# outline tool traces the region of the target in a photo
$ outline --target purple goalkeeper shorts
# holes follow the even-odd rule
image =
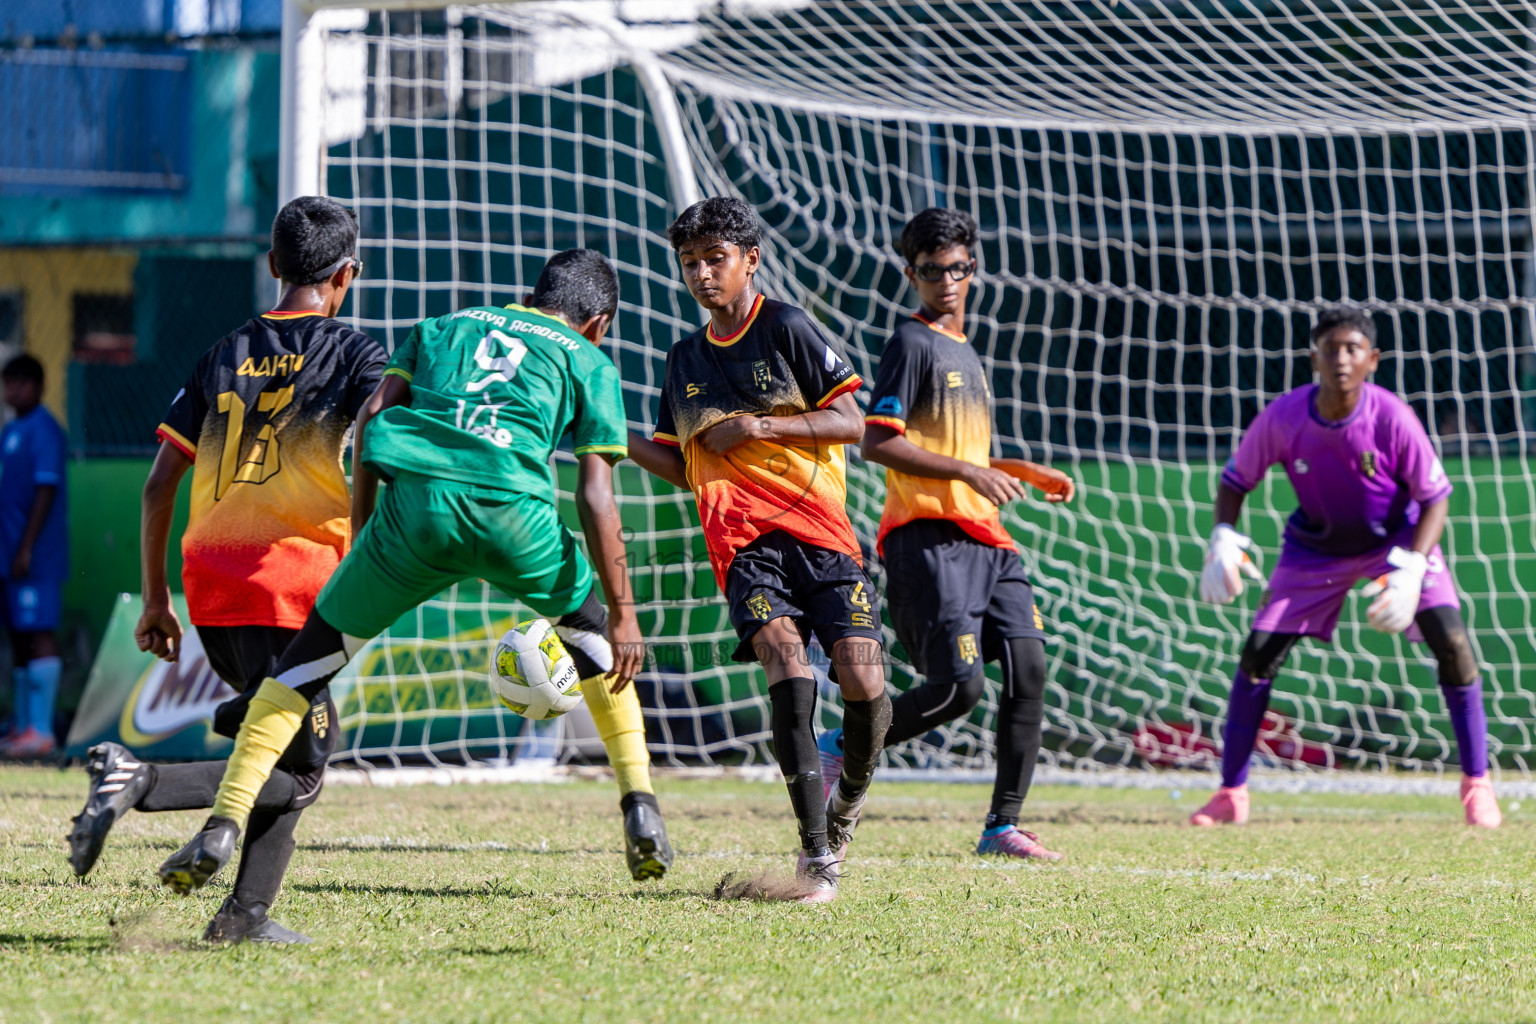
[[[1269,578],[1252,629],[1260,632],[1301,634],[1330,641],[1347,594],[1358,581],[1378,578],[1394,568],[1386,560],[1392,544],[1358,556],[1328,556],[1286,544]],[[1459,607],[1460,601],[1439,544],[1430,553],[1417,611],[1438,607]],[[1404,634],[1412,641],[1423,640],[1416,623]],[[1411,539],[1411,532],[1394,540],[1406,548]]]

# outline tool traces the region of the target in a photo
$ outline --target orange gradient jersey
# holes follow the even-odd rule
[[[172,444],[194,461],[190,516],[182,539],[183,583],[191,620],[196,625],[301,627],[325,583],[349,547],[351,504],[341,457],[355,416],[379,383],[387,356],[374,340],[318,313],[269,313],[248,322],[206,351],[156,433],[163,443]]]
[[[981,466],[989,466],[992,434],[992,402],[986,371],[966,336],[942,329],[917,316],[900,323],[883,351],[865,423],[889,427],[922,449]],[[880,546],[890,531],[917,519],[951,520],[974,539],[992,546],[1015,549],[1014,541],[1003,528],[997,506],[962,481],[914,476],[887,468],[887,497],[878,532]]]
[[[856,390],[863,382],[802,309],[759,296],[747,321],[732,335],[718,338],[709,325],[676,343],[668,354],[655,441],[682,448],[715,576],[721,588],[736,550],[777,529],[813,545],[843,552],[861,562],[861,552],[846,512],[845,457],[842,444],[800,445],[752,441],[723,455],[713,455],[698,442],[700,432],[736,415],[784,416],[827,407],[841,394]]]

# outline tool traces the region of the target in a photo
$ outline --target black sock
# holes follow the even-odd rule
[[[942,683],[926,682],[903,693],[891,702],[891,722],[884,739],[884,746],[892,746],[921,736],[949,721],[967,716],[979,702],[985,690],[985,675],[983,669],[970,679],[956,683]]]
[[[154,766],[154,779],[150,788],[139,800],[136,809],[143,812],[153,812],[211,808],[226,767],[226,760]],[[262,787],[253,809],[259,811],[284,811],[290,808],[299,791],[298,784],[291,774],[278,768]]]
[[[1043,641],[1033,638],[1012,638],[1005,641],[1002,661],[1003,681],[997,716],[997,765],[989,824],[995,818],[999,824],[1016,824],[1031,782],[1041,747],[1046,663]]]
[[[620,805],[621,813],[627,813],[634,805],[643,805],[660,815],[659,804],[654,794],[637,791],[632,791],[621,797]]]
[[[844,714],[842,740],[844,760],[839,789],[842,799],[850,803],[858,798],[867,788],[878,761],[892,717],[892,702],[887,694],[882,693],[872,700],[858,701],[844,699]]]
[[[797,820],[802,847],[809,856],[824,856],[830,852],[826,837],[825,798],[813,725],[816,702],[816,684],[814,679],[801,677],[784,680],[769,687],[771,729],[777,757]]]
[[[302,811],[288,811],[283,813],[253,812],[248,820],[243,850],[234,887],[234,896],[239,903],[254,911],[258,905],[264,909],[270,907],[276,898],[295,847],[294,832]]]

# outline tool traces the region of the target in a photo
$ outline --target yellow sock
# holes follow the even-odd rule
[[[582,693],[606,750],[610,764],[615,772],[621,797],[633,792],[652,793],[649,771],[649,755],[646,748],[642,712],[633,683],[617,694],[609,692],[614,676],[607,674],[581,680]]]
[[[232,819],[243,829],[260,791],[270,776],[278,759],[297,733],[310,706],[309,699],[269,677],[261,685],[248,707],[211,811],[212,815]]]

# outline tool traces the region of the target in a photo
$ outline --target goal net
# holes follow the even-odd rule
[[[763,290],[808,308],[869,380],[891,329],[913,304],[893,242],[908,217],[931,204],[968,210],[982,229],[970,334],[993,378],[997,454],[1050,463],[1077,477],[1080,497],[1065,507],[1027,500],[1006,509],[1050,629],[1046,757],[1059,766],[1206,765],[1218,749],[1227,688],[1259,594],[1220,610],[1198,601],[1198,575],[1221,463],[1263,404],[1310,379],[1307,330],[1319,310],[1346,301],[1374,314],[1384,350],[1377,381],[1406,397],[1425,423],[1456,487],[1445,545],[1483,669],[1494,757],[1505,769],[1528,770],[1536,689],[1536,488],[1527,461],[1536,361],[1532,347],[1533,24],[1520,3],[1312,0],[1271,6],[1231,0],[1208,4],[737,0],[675,4],[549,3],[319,13],[323,188],[360,212],[367,272],[354,294],[357,323],[391,345],[418,320],[468,304],[519,300],[549,253],[580,244],[604,251],[620,269],[622,300],[609,349],[622,371],[630,425],[651,428],[666,350],[703,317],[680,284],[663,231],[693,195],[736,194],[756,207],[766,228]],[[729,662],[734,636],[708,567],[689,498],[627,466],[616,477],[651,663],[641,685],[653,753],[660,762],[741,764],[770,758],[761,673]],[[1259,757],[1275,765],[1454,771],[1454,738],[1426,651],[1364,627],[1363,601],[1350,598],[1335,643],[1303,642],[1277,681]],[[513,756],[533,738],[495,710],[483,677],[487,643],[519,611],[503,598],[466,583],[395,627],[342,689],[351,756],[471,761]],[[992,758],[992,695],[970,717],[888,753],[898,767],[984,768]],[[1271,566],[1294,498],[1278,470],[1248,499],[1244,525]],[[851,453],[849,513],[872,547],[884,476]],[[897,649],[889,673],[895,690],[915,684]],[[568,498],[572,465],[560,457],[555,471]]]

